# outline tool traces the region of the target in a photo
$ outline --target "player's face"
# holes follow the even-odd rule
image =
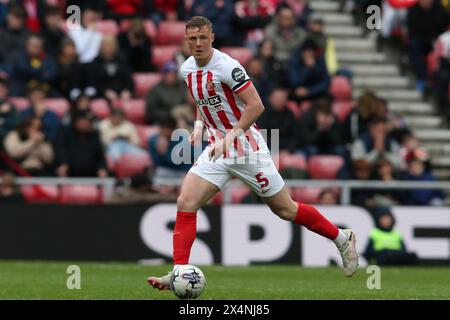
[[[214,39],[214,35],[210,29],[206,26],[199,28],[191,28],[186,30],[186,39],[190,50],[195,59],[200,60],[208,58],[211,52],[212,48],[212,44]]]

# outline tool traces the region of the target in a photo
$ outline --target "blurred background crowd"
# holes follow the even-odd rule
[[[7,198],[11,193],[9,172],[22,176],[58,177],[101,177],[134,178],[124,188],[134,188],[172,199],[177,188],[152,188],[151,181],[156,178],[181,178],[190,166],[174,164],[170,156],[177,142],[169,139],[175,128],[191,129],[195,118],[193,104],[178,68],[191,55],[184,40],[184,22],[192,16],[203,15],[212,20],[215,36],[214,45],[243,63],[267,108],[258,122],[262,129],[279,129],[280,149],[278,164],[284,178],[432,181],[430,157],[400,115],[391,112],[388,100],[368,88],[355,99],[352,95],[352,71],[339,65],[333,38],[325,34],[325,20],[304,0],[185,0],[102,0],[98,1],[14,0],[0,2],[0,169],[5,175],[0,197]],[[415,75],[416,89],[425,93],[430,90],[436,93],[443,114],[450,115],[449,95],[450,53],[449,2],[437,0],[419,0],[407,8],[396,8],[396,1],[342,1],[338,10],[352,13],[356,21],[365,21],[367,7],[374,3],[383,9],[382,29],[376,34],[380,47],[400,37],[401,49]],[[445,194],[437,190],[396,191],[357,190],[352,195],[353,203],[359,205],[438,205],[444,202]],[[333,204],[339,201],[339,189],[331,188],[314,191],[310,201]],[[70,4],[81,7],[81,25],[74,27],[66,22]],[[244,193],[237,201],[252,201],[252,193]],[[117,198],[127,199],[118,191]]]

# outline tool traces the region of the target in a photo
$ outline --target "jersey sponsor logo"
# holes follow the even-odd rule
[[[207,105],[214,106],[222,103],[222,101],[219,95],[217,95],[204,99],[200,99],[196,100],[196,104],[199,106]]]
[[[245,75],[243,71],[239,67],[238,69],[237,67],[232,70],[232,75],[231,73],[233,80],[235,80],[236,82],[240,82],[244,80],[245,79]]]
[[[210,106],[208,106],[208,108],[210,111],[211,112],[217,112],[225,110],[226,109],[222,106],[224,105],[219,104],[218,105]]]

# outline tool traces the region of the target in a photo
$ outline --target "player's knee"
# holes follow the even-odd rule
[[[194,201],[183,195],[179,195],[177,199],[177,207],[178,211],[193,212],[197,210],[196,204],[195,201]]]

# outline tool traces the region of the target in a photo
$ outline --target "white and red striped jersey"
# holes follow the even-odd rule
[[[251,84],[251,81],[245,70],[238,61],[217,49],[213,49],[214,53],[209,63],[202,67],[198,67],[193,56],[189,57],[181,67],[181,72],[183,76],[191,94],[195,101],[199,112],[208,130],[210,143],[222,138],[226,135],[227,131],[233,129],[237,124],[244,110],[245,104],[236,96]],[[226,157],[231,157],[247,155],[252,152],[268,152],[268,147],[255,122],[245,134],[239,137],[239,141],[235,141]]]

